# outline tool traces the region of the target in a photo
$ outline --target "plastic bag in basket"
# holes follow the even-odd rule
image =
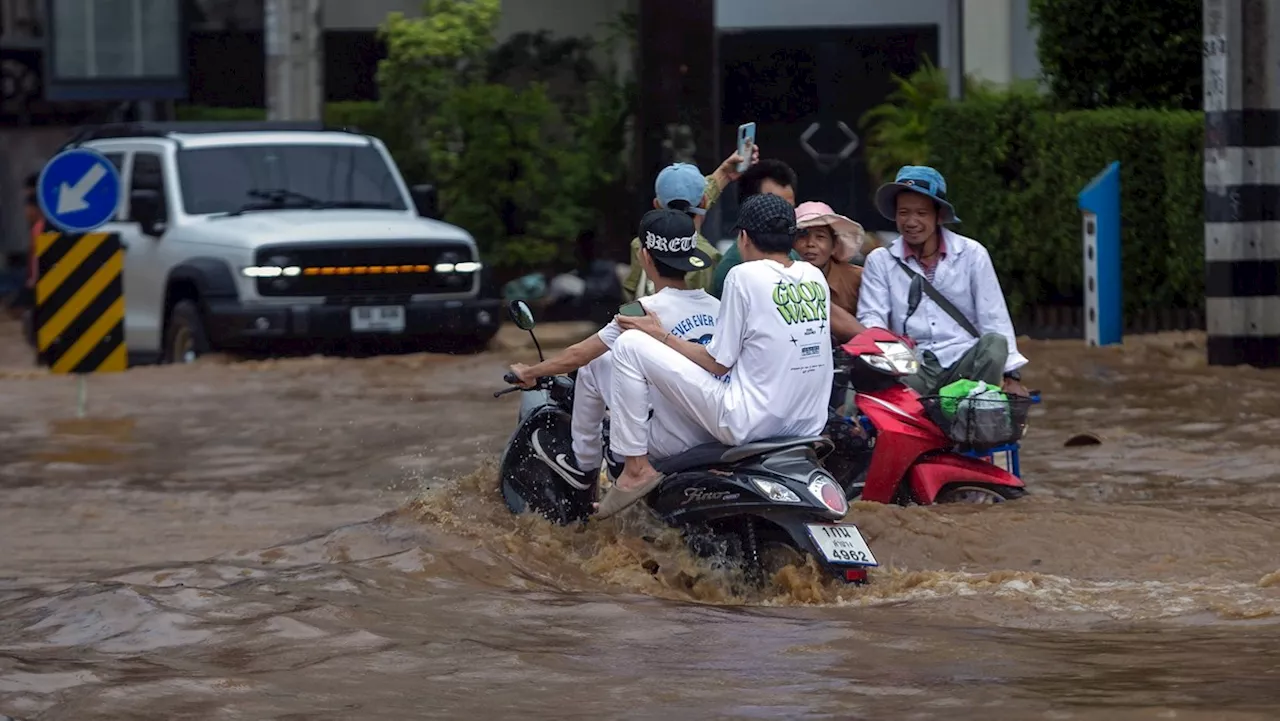
[[[939,406],[945,417],[949,420],[955,418],[961,400],[970,397],[975,390],[981,392],[989,387],[985,382],[965,379],[959,379],[939,389]]]
[[[1008,441],[1014,436],[1013,420],[1008,396],[997,388],[983,383],[981,388],[975,387],[964,400],[960,402],[952,430],[952,438],[977,445],[997,445]]]

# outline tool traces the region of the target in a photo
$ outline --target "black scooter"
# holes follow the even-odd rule
[[[741,566],[751,581],[759,584],[782,565],[802,563],[805,555],[812,556],[823,569],[836,578],[855,583],[866,582],[868,568],[879,565],[855,525],[837,523],[849,511],[844,492],[821,465],[821,458],[832,450],[831,441],[823,437],[770,439],[733,448],[713,442],[653,463],[667,477],[644,501],[662,521],[681,530],[696,554],[722,557]],[[493,394],[497,397],[523,389],[518,424],[499,461],[502,498],[513,513],[535,512],[560,525],[586,522],[597,499],[598,478],[582,478],[572,461],[571,419],[575,378],[570,376],[541,378],[531,390],[514,386],[517,379],[509,372],[503,379],[514,387]],[[532,331],[535,324],[531,308],[521,300],[509,305],[513,322],[532,335],[541,359],[543,353]]]

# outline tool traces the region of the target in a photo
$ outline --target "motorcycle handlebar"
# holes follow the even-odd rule
[[[511,385],[516,385],[519,383],[519,379],[517,375],[513,372],[506,372],[503,377],[503,381]]]

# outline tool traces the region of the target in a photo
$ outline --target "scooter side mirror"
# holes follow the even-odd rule
[[[545,360],[544,356],[537,338],[533,331],[536,324],[532,310],[528,303],[522,300],[510,301],[508,308],[510,316],[517,327],[528,332],[532,338],[540,360]]]
[[[508,309],[511,317],[516,326],[525,331],[532,331],[536,324],[532,310],[528,304],[522,300],[511,301]]]

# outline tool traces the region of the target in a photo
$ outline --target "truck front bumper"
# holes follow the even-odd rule
[[[208,304],[205,321],[212,345],[218,349],[268,344],[273,341],[325,341],[375,339],[392,340],[421,340],[434,339],[484,342],[496,335],[504,305],[498,298],[445,299],[376,304],[382,307],[390,306],[403,308],[403,329],[370,331],[354,329],[353,312],[361,304],[351,303],[301,304],[293,305],[245,303],[237,300],[212,301]]]

